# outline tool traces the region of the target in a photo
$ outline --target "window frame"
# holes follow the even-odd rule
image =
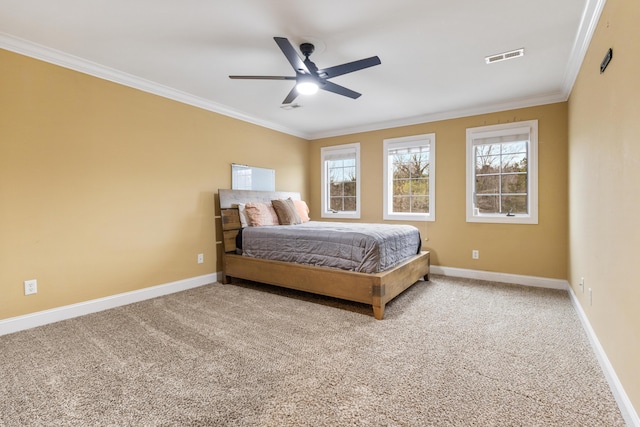
[[[345,144],[335,146],[321,147],[321,218],[344,219],[360,219],[361,215],[361,185],[360,162],[360,142],[355,143]],[[327,179],[327,171],[326,158],[332,154],[337,154],[341,152],[347,153],[353,151],[355,155],[356,167],[356,211],[342,211],[334,212],[330,209],[329,196],[330,192],[328,187],[329,183]]]
[[[403,137],[387,139],[383,140],[383,219],[388,220],[411,221],[435,221],[436,207],[435,173],[436,155],[436,137],[435,133],[425,134]],[[389,157],[389,151],[397,149],[417,147],[421,147],[425,145],[429,145],[429,213],[408,213],[410,212],[396,213],[392,212],[393,204],[393,184],[392,180],[393,176],[390,170]]]
[[[466,129],[466,172],[467,176],[466,183],[466,222],[517,224],[538,224],[538,120],[533,120],[515,122],[471,128]],[[516,214],[509,216],[503,213],[489,214],[476,211],[474,202],[476,177],[475,170],[474,147],[479,144],[474,144],[474,140],[485,138],[523,134],[525,132],[529,134],[527,162],[527,214]]]

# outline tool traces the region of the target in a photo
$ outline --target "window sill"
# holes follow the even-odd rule
[[[383,220],[390,221],[401,221],[424,222],[431,222],[435,221],[435,215],[413,214],[386,214],[386,212],[383,216]]]
[[[476,216],[467,216],[466,222],[485,223],[515,224],[538,224],[538,218],[534,216],[528,215],[515,215],[511,216],[501,215],[480,215]]]
[[[325,212],[321,213],[321,218],[334,219],[360,219],[360,213],[353,213],[339,212],[335,213],[329,212]]]

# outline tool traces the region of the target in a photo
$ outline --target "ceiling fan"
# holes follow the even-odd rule
[[[329,81],[328,79],[380,64],[380,59],[376,56],[371,57],[319,70],[309,57],[316,47],[310,43],[304,43],[300,45],[300,50],[306,59],[302,60],[287,38],[279,37],[274,37],[274,39],[293,68],[296,74],[295,76],[246,76],[232,75],[228,78],[235,79],[289,80],[296,81],[296,84],[285,98],[283,104],[291,104],[299,94],[313,94],[319,89],[356,99],[362,95],[352,90]]]

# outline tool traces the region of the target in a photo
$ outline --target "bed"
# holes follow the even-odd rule
[[[269,203],[273,200],[300,200],[300,193],[219,189],[219,197],[223,236],[223,252],[222,283],[229,284],[233,278],[248,280],[347,300],[371,305],[375,319],[383,319],[386,304],[418,281],[428,279],[430,264],[429,252],[418,249],[409,254],[410,249],[398,247],[406,239],[402,234],[394,235],[411,226],[394,226],[375,224],[372,239],[384,244],[384,240],[389,238],[385,233],[389,229],[397,241],[387,249],[364,245],[350,265],[332,265],[333,256],[313,255],[308,260],[290,260],[290,254],[298,251],[291,247],[293,240],[301,240],[287,235],[279,236],[285,232],[298,232],[305,228],[314,228],[315,224],[308,224],[243,228],[238,207],[243,204],[259,202]],[[242,232],[247,233],[257,232],[271,245],[270,252],[282,259],[264,259],[260,253],[249,255],[242,254],[241,243],[249,241],[246,235],[239,238]],[[376,262],[371,261],[369,255],[375,252],[388,252],[388,256],[378,263],[379,253],[375,253]],[[339,223],[319,222],[321,227],[346,228]],[[324,237],[333,232],[339,233],[341,230],[315,232]],[[315,245],[315,241],[304,238],[306,246]],[[350,229],[361,227],[359,223],[348,223]],[[325,252],[330,255],[345,249],[334,249]],[[393,255],[402,251],[406,253],[395,260]],[[338,247],[334,240],[332,248],[345,247],[341,242]]]

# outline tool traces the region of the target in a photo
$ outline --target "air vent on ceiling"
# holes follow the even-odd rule
[[[511,51],[493,55],[485,57],[485,63],[489,64],[519,57],[524,56],[524,48]]]

